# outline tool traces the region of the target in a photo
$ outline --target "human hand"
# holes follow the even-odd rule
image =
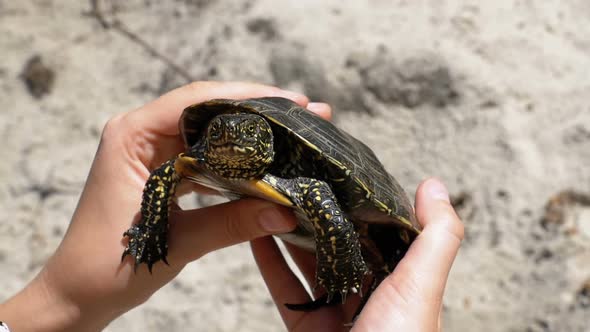
[[[355,322],[352,331],[441,331],[441,322],[442,299],[448,275],[464,234],[463,225],[450,204],[447,191],[443,184],[435,179],[427,179],[421,183],[416,193],[416,215],[424,230],[412,244],[409,250],[393,272],[375,290]],[[273,239],[269,236],[252,241],[252,248],[258,265],[281,315],[289,331],[341,331],[345,329],[344,324],[350,322],[359,303],[358,297],[350,297],[344,305],[336,306],[327,306],[312,312],[291,311],[284,306],[285,303],[304,303],[311,299],[301,283],[289,268]],[[307,282],[313,284],[315,279],[315,259],[314,255],[287,244],[287,249],[302,272]]]
[[[151,295],[177,275],[186,264],[214,250],[267,235],[291,231],[296,225],[290,211],[265,201],[252,199],[242,200],[191,211],[172,210],[170,216],[168,266],[156,264],[152,275],[142,265],[135,274],[131,260],[120,261],[125,245],[122,233],[139,220],[139,209],[143,188],[151,170],[183,150],[183,143],[179,135],[178,120],[183,109],[189,105],[216,98],[241,99],[268,96],[279,96],[291,99],[303,106],[325,117],[329,117],[330,110],[327,104],[308,103],[306,96],[267,86],[245,83],[197,82],[175,90],[136,110],[119,115],[109,120],[103,132],[98,150],[77,208],[61,244],[36,278],[22,291],[0,306],[0,317],[16,331],[99,331],[116,317],[147,300]]]

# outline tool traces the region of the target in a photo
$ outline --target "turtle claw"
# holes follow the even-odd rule
[[[316,310],[321,308],[325,306],[332,306],[345,303],[348,293],[348,292],[343,291],[341,292],[330,292],[326,293],[314,300],[308,302],[297,304],[292,304],[286,303],[285,306],[289,309],[295,311],[301,311],[308,312]]]
[[[342,303],[343,305],[346,301],[346,300],[348,293],[347,291],[344,291],[340,293],[340,295],[342,299]]]
[[[327,293],[326,303],[332,303],[332,300],[334,296],[334,293],[330,292]]]
[[[146,263],[150,273],[152,273],[153,265],[157,262],[161,260],[169,265],[166,259],[167,252],[166,231],[162,231],[161,229],[149,227],[143,224],[139,224],[133,226],[122,235],[129,238],[129,241],[122,255],[122,261],[128,254],[134,258],[134,271],[136,272],[138,267],[143,263]]]
[[[125,249],[122,254],[121,257],[121,263],[122,263],[127,255],[129,255],[129,251],[128,248],[125,248]]]
[[[360,285],[362,286],[357,289],[353,287],[352,290],[354,293],[358,293],[360,298],[361,298],[365,297],[363,296],[363,292],[362,285]]]
[[[332,306],[340,303],[337,293],[336,298],[330,297],[327,293],[314,300],[303,303],[297,304],[290,304],[288,303],[284,304],[289,310],[309,312],[314,311],[321,308],[325,306]]]

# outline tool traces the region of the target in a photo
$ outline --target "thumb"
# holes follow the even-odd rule
[[[371,297],[357,321],[359,327],[363,326],[376,331],[400,330],[405,331],[439,331],[439,317],[442,304],[442,299],[448,275],[463,236],[463,225],[449,202],[448,193],[443,184],[435,179],[426,179],[419,187],[416,194],[416,213],[419,221],[424,228],[422,232],[412,244],[409,250],[391,275],[384,280]]]
[[[266,201],[255,199],[243,199],[199,209],[183,211],[182,210],[170,211],[169,257],[171,261],[190,262],[212,251],[243,242],[249,241],[264,236],[292,231],[296,225],[295,219],[289,209]]]

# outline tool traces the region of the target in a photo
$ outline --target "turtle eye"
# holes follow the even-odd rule
[[[250,134],[255,134],[256,130],[256,126],[253,124],[249,124],[247,127],[247,133]]]
[[[213,122],[209,128],[209,135],[210,137],[215,139],[220,137],[221,136],[220,127],[219,123],[215,122]]]

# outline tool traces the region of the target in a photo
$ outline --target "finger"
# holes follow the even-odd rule
[[[164,135],[179,135],[178,120],[183,110],[188,106],[209,100],[218,98],[239,99],[252,98],[270,96],[282,97],[290,99],[305,107],[308,103],[308,99],[304,95],[270,86],[245,82],[222,82],[207,81],[203,82],[194,82],[171,91],[141,108],[134,111],[129,114],[132,122],[137,124],[143,130],[149,130],[154,133]]]
[[[266,201],[254,199],[244,199],[199,209],[186,211],[170,211],[170,241],[169,245],[170,263],[177,261],[182,264],[196,259],[212,251],[267,235],[292,231],[295,227],[296,223],[292,214],[288,209]]]
[[[424,228],[421,234],[412,245],[401,266],[400,273],[404,272],[404,268],[408,268],[406,276],[411,277],[420,285],[420,291],[415,294],[416,298],[425,302],[430,302],[438,307],[431,310],[438,310],[441,302],[449,271],[456,256],[461,242],[464,236],[464,230],[462,222],[455,212],[450,202],[447,189],[439,180],[432,178],[422,182],[418,188],[416,195],[416,210],[417,218]]]
[[[317,114],[321,117],[327,120],[331,120],[332,116],[332,110],[330,105],[325,103],[311,102],[309,103],[308,103],[306,108],[311,111]]]
[[[447,277],[463,236],[463,227],[461,222],[449,202],[447,190],[441,182],[435,179],[426,179],[419,187],[416,194],[416,208],[417,216],[424,229],[411,246],[407,254],[398,265],[393,273],[382,282],[368,302],[359,320],[363,324],[369,324],[383,328],[395,326],[404,330],[410,330],[410,326],[398,324],[406,324],[411,321],[420,322],[419,330],[434,330],[438,323],[438,318]],[[393,314],[387,315],[377,315],[373,313],[380,310],[387,310]]]
[[[284,242],[288,252],[291,257],[300,270],[305,279],[309,285],[313,286],[315,285],[316,259],[315,254],[306,250],[291,244],[287,242]]]
[[[256,239],[251,242],[252,251],[256,262],[259,268],[271,295],[284,321],[288,325],[292,322],[297,322],[306,313],[295,311],[291,311],[284,306],[285,303],[304,303],[310,301],[311,299],[301,282],[291,270],[281,253],[275,241],[270,237]]]

